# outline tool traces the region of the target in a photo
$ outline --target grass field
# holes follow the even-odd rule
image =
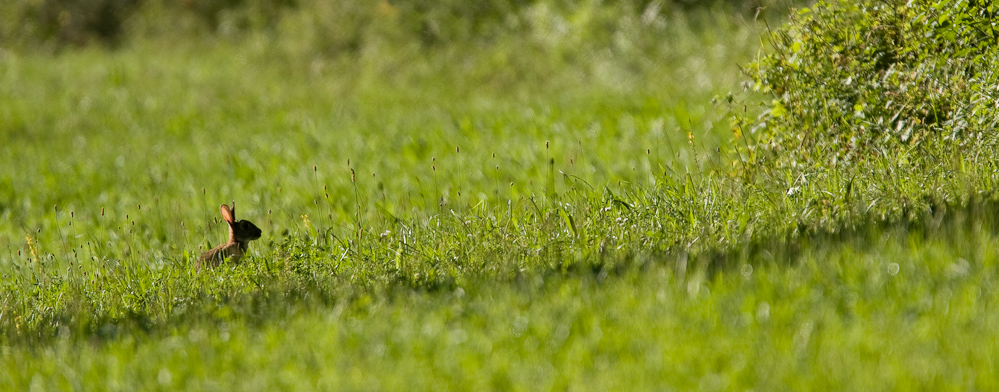
[[[488,40],[422,47],[372,39],[350,55],[313,54],[297,39],[318,33],[278,26],[276,33],[184,40],[143,36],[111,49],[94,46],[57,51],[2,50],[0,58],[0,390],[996,390],[999,263],[994,142],[904,148],[828,168],[812,162],[749,165],[753,135],[733,118],[757,116],[763,97],[744,92],[743,66],[760,52],[766,26],[725,7],[654,12],[617,20],[605,46],[589,47],[595,30],[580,29],[600,14],[563,15],[541,5],[520,13],[532,28]],[[198,271],[193,260],[225,238],[217,206],[235,200],[238,218],[254,221],[265,233],[240,264]]]

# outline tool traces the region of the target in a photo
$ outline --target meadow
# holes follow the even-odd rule
[[[125,23],[125,39],[80,45],[73,30],[58,39],[31,41],[5,27],[0,34],[0,311],[0,389],[16,390],[996,390],[999,314],[995,140],[995,52],[988,44],[962,50],[907,41],[889,69],[858,57],[884,54],[851,44],[871,36],[848,37],[839,46],[820,43],[844,31],[881,32],[878,10],[853,19],[856,29],[822,30],[823,13],[774,8],[758,12],[731,1],[696,7],[683,2],[517,3],[495,15],[457,3],[381,2],[374,6],[302,1],[269,19],[276,1],[207,12],[205,20],[158,2],[145,3]],[[225,237],[217,206],[235,201],[238,218],[251,220],[265,232],[240,263],[197,271],[194,260]],[[820,76],[778,73],[787,69],[826,72],[842,83],[833,91],[803,88]],[[862,71],[824,68],[828,46],[857,56],[828,67],[858,66]],[[901,9],[912,20],[931,20],[918,9]],[[923,52],[951,55],[936,63]],[[921,58],[902,71],[907,55]]]

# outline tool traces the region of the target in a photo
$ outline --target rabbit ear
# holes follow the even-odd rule
[[[220,206],[220,210],[221,214],[225,221],[231,224],[235,222],[233,209],[232,211],[227,205],[224,204]]]
[[[235,221],[236,209],[235,205],[235,201],[233,200],[231,204],[231,209],[230,209],[233,219],[233,221]]]

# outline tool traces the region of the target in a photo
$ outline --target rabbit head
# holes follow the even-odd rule
[[[260,238],[262,232],[258,227],[248,220],[236,220],[235,215],[235,203],[233,200],[231,208],[224,204],[220,205],[220,211],[223,218],[228,224],[230,233],[229,240],[230,243],[246,243]]]

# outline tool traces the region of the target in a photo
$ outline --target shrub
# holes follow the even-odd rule
[[[780,164],[797,165],[815,161],[831,163],[860,159],[901,147],[922,147],[929,141],[963,144],[973,140],[990,139],[999,118],[996,68],[999,6],[987,0],[944,0],[924,2],[862,0],[838,2],[819,1],[814,7],[797,12],[788,25],[769,33],[771,48],[746,69],[755,90],[767,94],[770,101],[763,105],[763,114],[747,126],[756,142],[749,150],[752,158],[777,157]]]

